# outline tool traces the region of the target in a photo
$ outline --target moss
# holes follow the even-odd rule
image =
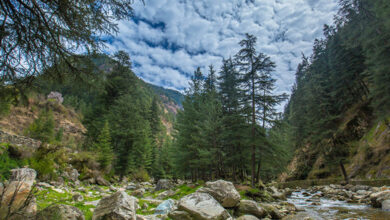
[[[146,215],[154,214],[154,210],[157,206],[157,205],[150,203],[149,203],[146,201],[141,199],[140,201],[139,199],[139,203],[138,203],[141,208],[137,210],[137,214]],[[147,203],[148,208],[147,209],[143,209],[145,203],[146,205]]]
[[[177,200],[185,196],[195,192],[197,190],[202,186],[190,187],[186,185],[182,185],[175,189],[176,190],[174,195],[167,198],[171,198]]]

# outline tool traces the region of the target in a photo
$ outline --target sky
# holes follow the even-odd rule
[[[207,67],[211,64],[219,69],[223,58],[233,57],[239,49],[239,41],[244,38],[245,32],[257,37],[257,50],[270,56],[277,66],[273,74],[276,79],[276,93],[290,93],[295,77],[295,70],[301,61],[302,53],[307,56],[311,54],[314,40],[323,36],[322,31],[324,24],[332,24],[333,18],[338,9],[337,0],[145,0],[145,5],[136,0],[134,4],[134,18],[129,21],[122,21],[118,23],[119,31],[109,42],[107,51],[112,53],[118,50],[124,50],[130,54],[133,64],[133,71],[144,80],[150,83],[168,88],[184,91],[188,86],[188,82],[195,69],[200,66],[204,74],[207,74]]]

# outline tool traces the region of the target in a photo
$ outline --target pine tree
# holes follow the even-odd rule
[[[97,149],[98,153],[98,162],[99,162],[102,169],[106,170],[111,164],[114,158],[111,142],[111,138],[110,134],[108,121],[105,121],[104,125],[100,133],[94,146]]]

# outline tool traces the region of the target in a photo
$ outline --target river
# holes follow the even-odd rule
[[[295,217],[290,219],[313,219],[317,220],[328,219],[346,219],[350,220],[355,219],[386,220],[390,220],[390,212],[386,212],[379,209],[373,208],[368,205],[364,204],[356,204],[348,203],[344,201],[337,201],[333,200],[323,197],[318,197],[314,195],[321,192],[311,193],[305,190],[301,190],[292,193],[290,197],[288,198],[288,202],[294,204],[298,209],[303,211],[298,213]]]

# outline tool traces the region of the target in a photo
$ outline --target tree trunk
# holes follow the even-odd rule
[[[345,168],[341,160],[339,161],[341,162],[339,162],[342,173],[347,184],[348,182],[349,184],[349,179],[346,172]]]
[[[255,113],[256,115],[255,108],[255,85],[254,76],[252,76],[252,147],[251,158],[252,162],[251,171],[251,184],[253,188],[255,185],[255,126],[256,120]]]

